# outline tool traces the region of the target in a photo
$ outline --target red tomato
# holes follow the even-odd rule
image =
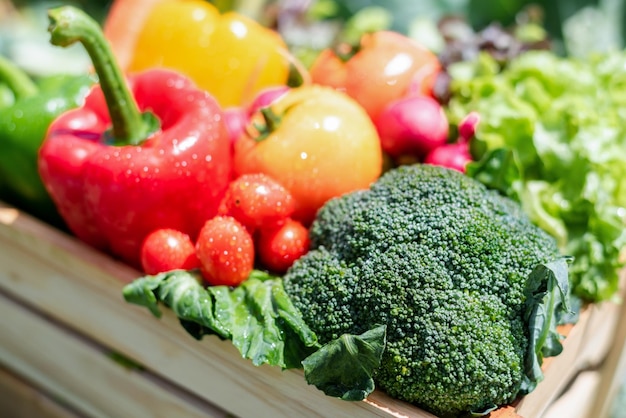
[[[236,286],[248,278],[254,266],[254,259],[255,255],[253,239],[245,227],[232,217],[226,216],[216,216],[205,223],[201,230],[196,243],[196,252],[201,264],[200,268],[205,281],[211,285],[221,285]]]
[[[242,136],[235,144],[234,158],[235,174],[254,173],[265,173],[289,190],[295,201],[295,211],[292,217],[308,225],[313,219],[318,209],[329,199],[351,191],[368,188],[371,183],[376,180],[382,171],[382,151],[376,127],[360,105],[348,96],[331,88],[315,85],[308,85],[292,89],[274,101],[270,107],[263,109],[269,121],[262,118],[259,112],[253,116],[253,123],[261,126],[264,122],[268,131],[258,137]]]
[[[194,243],[188,235],[175,229],[158,229],[148,235],[144,241],[141,248],[141,264],[143,269],[146,274],[152,275],[177,269],[181,269],[188,270],[199,267],[199,261],[196,255]]]
[[[233,217],[251,231],[263,226],[273,226],[282,222],[294,213],[295,203],[293,197],[287,189],[264,173],[242,174],[230,183],[220,208],[220,213]]]
[[[392,101],[411,93],[431,95],[434,83],[441,70],[441,65],[436,55],[426,48],[405,35],[390,31],[379,31],[363,35],[356,52],[342,64],[340,57],[329,50],[323,51],[311,66],[310,73],[312,82],[333,87],[344,91],[364,107],[371,118],[375,120],[384,107]]]
[[[310,241],[307,228],[300,223],[292,219],[288,219],[283,225],[273,228],[265,228],[260,230],[257,242],[257,250],[260,262],[268,269],[276,273],[282,274],[299,258],[307,252],[309,248]]]

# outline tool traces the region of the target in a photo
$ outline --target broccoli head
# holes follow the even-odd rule
[[[387,327],[387,343],[374,379],[378,386],[392,396],[418,405],[442,417],[487,410],[494,406],[509,403],[523,390],[530,343],[527,301],[542,284],[528,279],[536,267],[561,257],[556,241],[531,222],[518,205],[459,172],[435,166],[418,164],[391,169],[367,190],[351,193],[331,200],[319,211],[310,231],[312,248],[289,269],[284,278],[284,288],[321,342],[328,342],[344,334],[360,334],[381,323]]]

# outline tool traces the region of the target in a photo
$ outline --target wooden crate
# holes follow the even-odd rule
[[[169,417],[356,417],[433,417],[414,406],[392,399],[378,390],[364,402],[347,402],[328,397],[305,382],[301,372],[266,366],[258,367],[243,359],[229,342],[210,336],[198,342],[186,334],[171,311],[165,310],[162,319],[154,318],[146,309],[125,303],[122,296],[122,287],[140,273],[11,207],[0,203],[0,374],[0,416],[6,411],[8,416]],[[564,353],[546,362],[545,379],[534,392],[512,405],[493,413],[492,417],[519,416],[527,418],[539,417],[563,392],[578,372],[597,364],[605,358],[612,343],[619,310],[615,304],[606,303],[586,309],[578,324],[567,331]],[[112,359],[119,356],[134,360],[141,368],[130,368]],[[40,414],[32,413],[40,405]]]

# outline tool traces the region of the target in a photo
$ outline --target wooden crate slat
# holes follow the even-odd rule
[[[603,377],[599,371],[585,371],[576,377],[571,386],[564,394],[553,402],[541,417],[544,418],[599,418],[603,416],[598,413],[594,413],[593,405],[598,387]]]
[[[593,410],[599,418],[609,417],[612,412],[613,403],[621,387],[624,383],[624,372],[626,368],[626,303],[622,302],[622,306],[618,313],[618,320],[614,335],[612,339],[612,346],[605,360],[601,365],[599,372],[604,377],[600,381],[596,390],[597,395],[594,399]]]
[[[134,417],[139,418],[155,416],[201,418],[208,417],[225,418],[227,413],[208,404],[197,400],[171,385],[165,384],[136,369],[127,368],[115,362],[101,348],[51,321],[0,293],[0,317],[11,319],[6,321],[0,321],[0,364],[27,379],[81,414],[90,417]]]
[[[59,403],[24,380],[6,369],[0,367],[0,411],[4,416],[8,416],[12,418],[30,418],[35,417],[58,418],[80,418],[74,411]]]

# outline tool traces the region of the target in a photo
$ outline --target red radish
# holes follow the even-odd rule
[[[407,96],[392,102],[383,110],[375,122],[381,141],[382,149],[393,158],[409,155],[422,157],[432,150],[446,143],[449,132],[449,124],[443,109],[439,103],[430,96]]]
[[[459,142],[447,144],[440,146],[428,153],[424,160],[424,163],[447,167],[465,173],[466,169],[466,166],[472,159],[469,149],[469,145],[467,141],[459,141]]]
[[[275,101],[282,96],[289,90],[289,86],[275,86],[266,88],[260,91],[252,102],[247,109],[249,115],[251,115],[260,109],[271,105]]]
[[[467,141],[473,138],[480,120],[480,116],[476,111],[472,111],[460,122],[458,127],[459,135],[463,140]]]

